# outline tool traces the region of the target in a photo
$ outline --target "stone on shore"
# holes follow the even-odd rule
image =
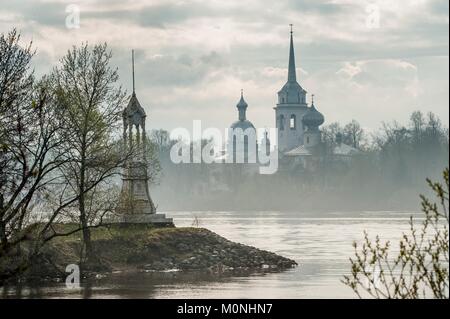
[[[280,271],[297,266],[295,261],[278,255],[274,253],[230,241],[206,229],[200,228],[156,228],[146,225],[110,225],[112,226],[92,229],[92,241],[96,259],[95,263],[85,266],[85,274],[90,274],[94,276],[100,273],[120,271],[135,271],[156,272],[179,271],[205,271],[211,273],[220,273],[233,270],[270,271]],[[80,260],[79,252],[81,245],[80,234],[75,232],[74,236],[55,238],[45,247],[38,261],[28,270],[27,275],[31,278],[36,277],[49,279],[67,276],[65,269],[68,264],[78,264]],[[66,224],[58,227],[68,227]]]

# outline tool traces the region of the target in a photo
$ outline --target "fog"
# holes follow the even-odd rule
[[[173,164],[170,158],[170,148],[176,142],[169,140],[169,133],[162,130],[151,132],[152,140],[158,153],[162,171],[150,191],[159,211],[188,210],[199,210],[224,211],[228,210],[287,211],[396,210],[420,210],[420,194],[428,194],[427,177],[439,181],[443,170],[449,163],[449,141],[448,128],[443,125],[438,117],[432,113],[424,114],[418,111],[411,114],[409,123],[388,122],[380,124],[381,128],[377,133],[367,134],[355,120],[346,124],[332,123],[322,127],[322,144],[316,154],[313,167],[305,166],[300,158],[289,158],[280,156],[278,171],[271,175],[262,175],[248,164]],[[347,157],[336,157],[329,152],[338,142],[335,136],[340,136],[343,143],[360,150],[359,154]]]

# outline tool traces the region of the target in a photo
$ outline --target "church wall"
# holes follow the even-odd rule
[[[304,134],[304,145],[308,147],[318,145],[321,141],[321,133],[318,129],[317,131],[311,132],[306,131]]]
[[[302,121],[302,118],[307,111],[307,109],[303,107],[282,107],[278,106],[276,109],[276,126],[278,130],[278,146],[279,150],[283,152],[288,151],[298,146],[303,144],[304,129]],[[295,130],[290,127],[291,117],[293,114],[295,117]],[[284,118],[282,125],[281,118]],[[281,130],[282,126],[284,126],[284,130]]]

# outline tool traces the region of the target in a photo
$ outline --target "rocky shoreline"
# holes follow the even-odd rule
[[[147,271],[164,271],[176,269],[184,271],[206,269],[213,272],[221,272],[229,270],[244,269],[279,269],[281,270],[291,268],[298,264],[294,261],[278,255],[277,254],[241,244],[232,242],[212,232],[205,229],[196,229],[194,233],[190,231],[186,232],[180,231],[178,234],[181,243],[172,242],[178,253],[173,256],[163,257],[150,263],[143,265],[141,268]]]
[[[140,225],[130,225],[126,226],[113,226],[94,229],[92,233],[93,246],[95,251],[96,261],[82,266],[82,277],[98,277],[110,273],[126,271],[149,272],[198,272],[217,274],[229,272],[239,272],[243,273],[258,272],[276,272],[286,270],[298,266],[295,261],[268,251],[230,241],[206,229],[200,228],[156,228]],[[25,280],[53,280],[67,276],[65,270],[67,265],[80,263],[79,252],[81,245],[79,233],[68,237],[62,237],[51,241],[45,248],[39,258],[27,271],[24,275]]]

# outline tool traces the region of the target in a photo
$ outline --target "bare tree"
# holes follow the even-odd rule
[[[438,203],[433,203],[424,196],[421,196],[422,202],[422,209],[425,215],[425,219],[418,227],[411,216],[410,225],[410,232],[403,235],[399,243],[399,252],[391,257],[391,246],[390,242],[382,243],[377,235],[375,242],[370,241],[366,232],[365,240],[360,249],[354,242],[355,256],[350,259],[351,265],[351,275],[344,277],[343,283],[350,287],[360,298],[366,295],[376,298],[430,298],[449,299],[449,217],[448,213],[449,201],[449,170],[447,169],[443,172],[444,184],[426,180],[436,196]]]
[[[31,48],[31,44],[24,47],[20,45],[20,35],[14,29],[6,36],[2,34],[0,38],[0,190],[0,255],[23,240],[24,235],[18,236],[24,226],[24,222],[32,207],[40,198],[45,190],[53,181],[51,175],[62,165],[63,159],[58,150],[61,144],[58,134],[59,127],[52,119],[54,112],[51,94],[43,81],[36,83],[30,70],[30,62],[34,52]]]
[[[422,136],[424,129],[426,123],[422,112],[420,111],[416,111],[412,113],[410,117],[412,129],[413,138],[414,142],[418,144],[418,143],[422,142],[423,136]]]
[[[65,154],[67,161],[62,167],[64,177],[70,189],[78,198],[76,208],[82,232],[87,260],[93,257],[91,244],[90,227],[95,219],[92,214],[101,210],[107,211],[110,203],[97,202],[95,206],[90,204],[95,192],[99,192],[101,186],[108,187],[113,181],[113,177],[120,173],[120,168],[132,151],[126,153],[120,140],[121,113],[125,100],[125,93],[122,88],[117,86],[118,77],[117,70],[110,67],[111,53],[107,48],[106,44],[90,47],[86,44],[78,48],[74,47],[62,59],[60,65],[53,73],[54,84],[60,112],[57,117],[63,130]],[[104,209],[99,209],[102,204]]]
[[[343,132],[342,128],[338,122],[334,122],[330,124],[323,127],[322,129],[323,141],[332,148],[336,143],[336,135]]]
[[[162,168],[160,160],[160,156],[159,147],[151,138],[147,137],[147,140],[145,150],[145,159],[147,163],[147,174],[149,186],[150,185],[159,183],[162,172]]]
[[[161,129],[157,129],[159,130],[153,130],[152,129],[150,138],[157,146],[161,152],[162,152],[168,149],[171,145],[170,135],[168,131]]]
[[[7,35],[0,35],[0,194],[0,260],[10,260],[2,257],[17,255],[17,263],[7,263],[6,268],[2,268],[0,274],[0,280],[13,276],[27,267],[38,253],[48,234],[48,230],[61,211],[73,203],[77,197],[60,196],[64,197],[39,227],[35,228],[30,227],[29,220],[32,216],[39,218],[42,214],[35,207],[41,207],[51,189],[61,188],[59,170],[66,162],[65,152],[61,138],[61,128],[55,119],[57,109],[54,102],[54,97],[46,79],[35,81],[29,64],[35,52],[31,49],[31,43],[24,47],[20,45],[20,34],[15,29]],[[35,242],[29,247],[26,255],[21,253],[21,243],[28,242],[31,237]]]
[[[343,130],[344,139],[345,139],[347,143],[353,147],[358,149],[365,139],[364,131],[356,120],[352,120],[350,123],[346,124]]]

